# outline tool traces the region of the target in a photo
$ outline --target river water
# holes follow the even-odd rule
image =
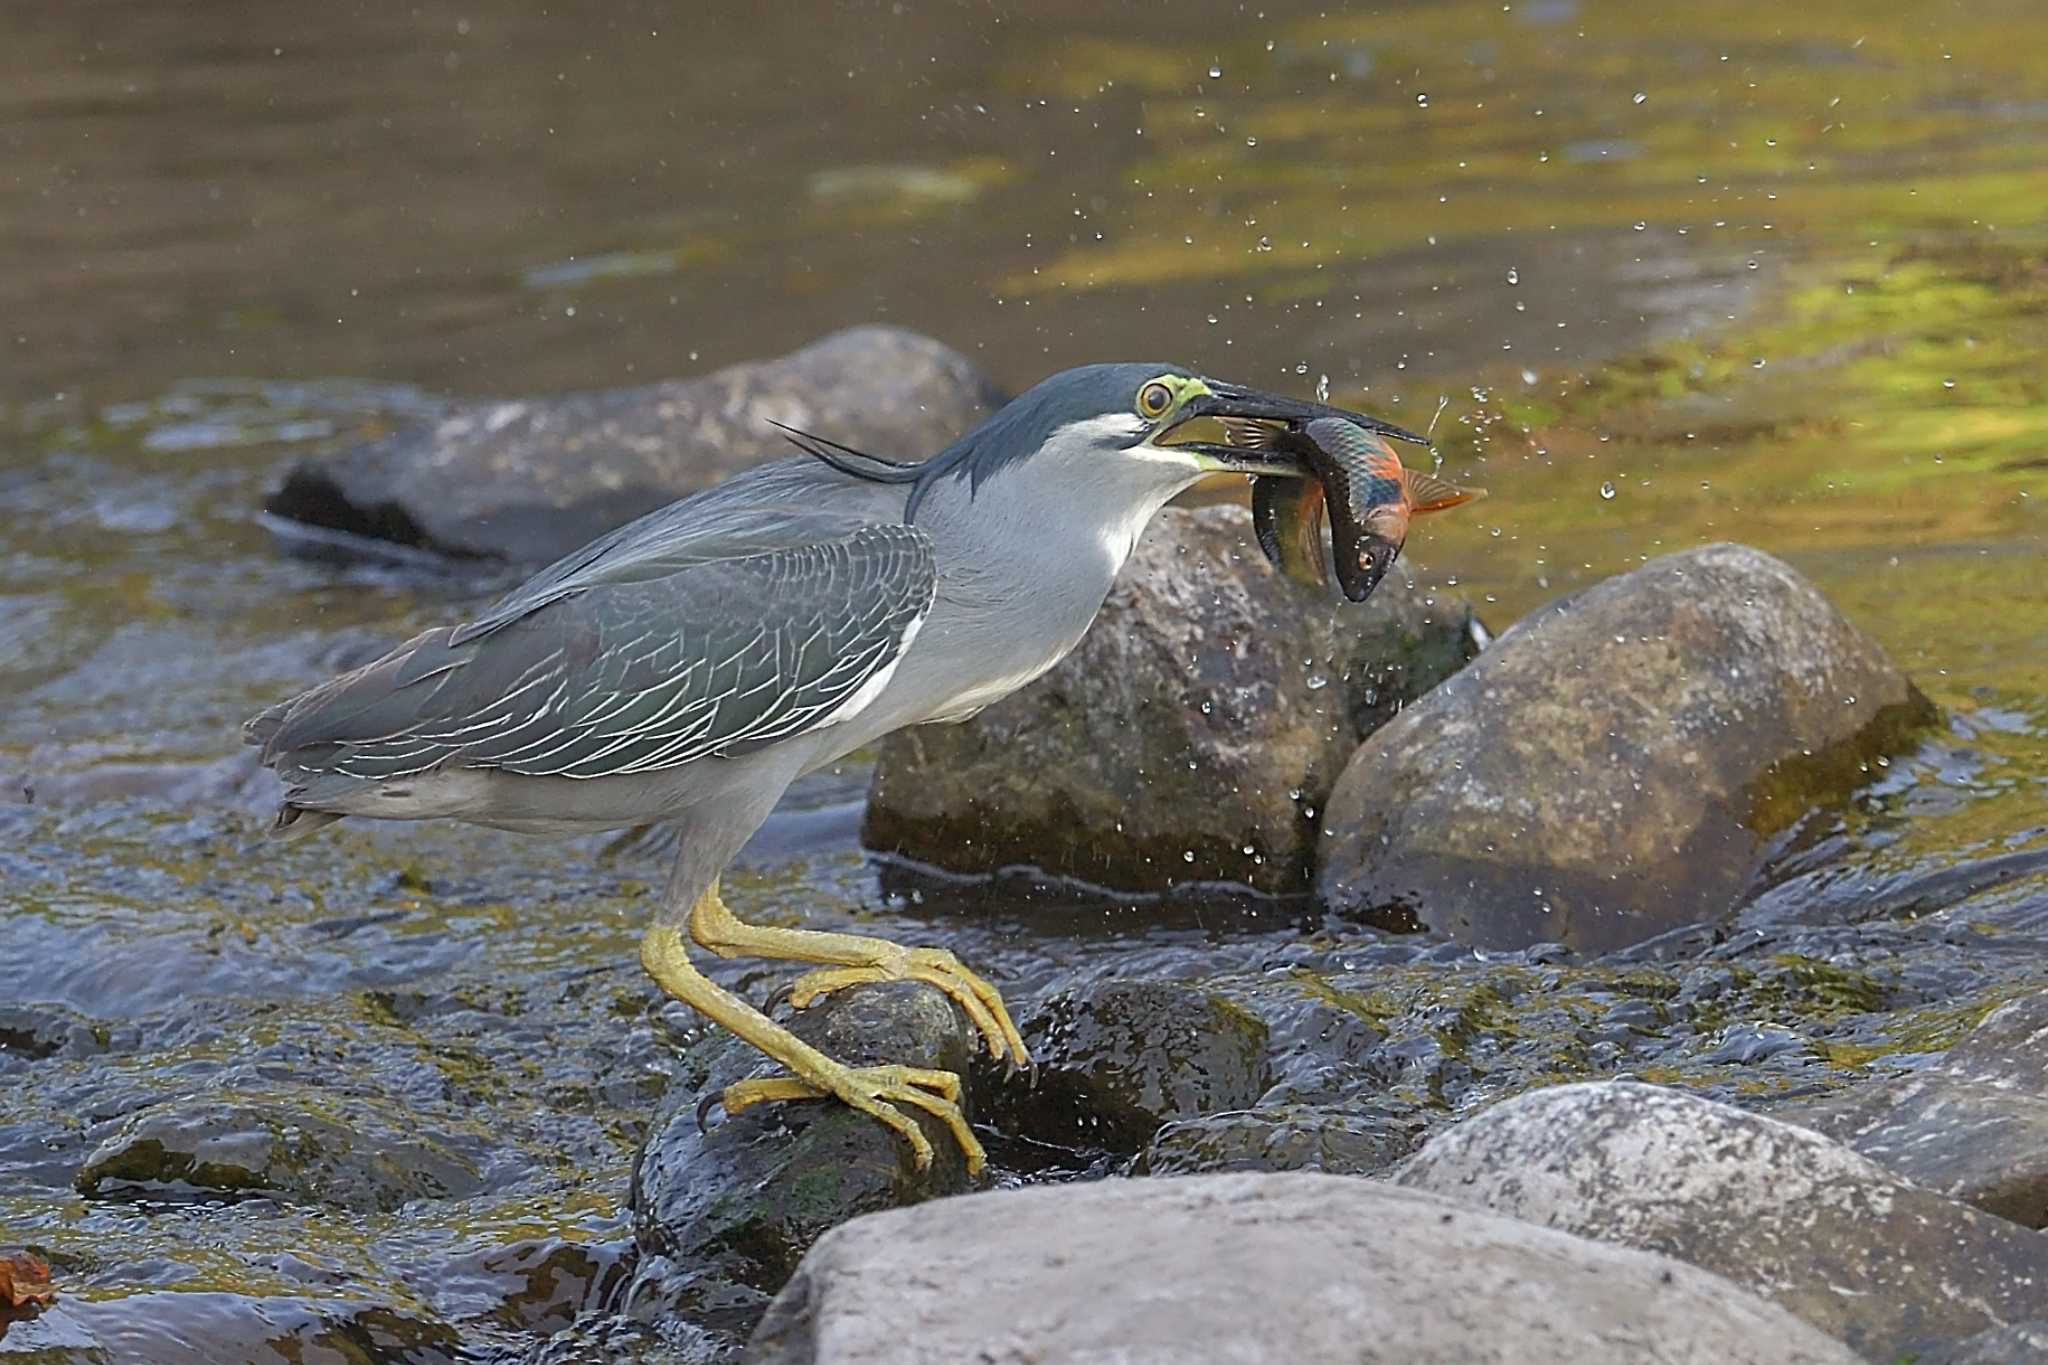
[[[631,384],[779,352],[852,322],[891,321],[947,340],[1013,390],[1072,362],[1151,356],[1372,409],[1437,434],[1446,475],[1491,489],[1475,513],[1423,523],[1409,545],[1429,582],[1470,594],[1496,630],[1550,597],[1661,553],[1724,537],[1761,545],[1807,573],[1947,710],[1949,723],[1845,812],[1837,836],[1875,877],[2048,848],[2048,228],[2048,13],[2034,0],[1903,4],[1477,0],[1346,9],[1279,3],[766,6],[164,5],[98,0],[0,13],[0,802],[0,1010],[0,1037],[59,1039],[33,1070],[0,1048],[0,1244],[38,1243],[86,1301],[161,1290],[381,1300],[472,1336],[527,1328],[505,1286],[556,1245],[611,1246],[631,1147],[692,1022],[653,1006],[630,952],[662,867],[656,852],[433,829],[343,831],[280,851],[255,839],[264,792],[235,757],[240,718],[398,634],[458,611],[491,584],[282,558],[252,516],[286,459],[344,447],[463,398]],[[193,1091],[354,1106],[425,1124],[481,1168],[483,1192],[438,1213],[338,1219],[262,1200],[221,1211],[80,1197],[71,1175],[122,1114]],[[1295,909],[1231,911],[886,895],[856,844],[859,764],[800,793],[733,881],[741,909],[789,902],[952,943],[1021,993],[1118,950],[1252,963],[1301,932]]]

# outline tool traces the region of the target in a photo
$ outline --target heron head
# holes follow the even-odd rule
[[[1019,464],[1062,470],[1087,483],[1184,486],[1206,476],[1224,474],[1303,476],[1308,472],[1299,457],[1272,443],[1271,437],[1319,417],[1339,417],[1402,440],[1424,439],[1374,418],[1309,401],[1216,380],[1187,367],[1160,363],[1118,363],[1083,366],[1053,375],[1021,395],[959,444],[963,465],[976,483]]]

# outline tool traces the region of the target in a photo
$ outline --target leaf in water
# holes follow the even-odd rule
[[[0,1324],[15,1316],[26,1317],[53,1303],[55,1296],[48,1264],[30,1252],[0,1255]]]

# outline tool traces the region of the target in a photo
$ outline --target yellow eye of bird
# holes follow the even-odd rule
[[[1156,418],[1163,415],[1172,402],[1172,392],[1166,384],[1157,380],[1146,383],[1139,391],[1137,399],[1138,407],[1141,414],[1149,418]]]

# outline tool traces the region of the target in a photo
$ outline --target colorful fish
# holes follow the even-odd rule
[[[1338,583],[1349,600],[1365,601],[1402,550],[1411,516],[1455,507],[1484,495],[1484,490],[1461,488],[1435,476],[1406,467],[1384,437],[1343,418],[1325,417],[1286,426],[1247,420],[1224,421],[1231,445],[1289,452],[1302,460],[1314,477],[1303,479],[1274,476],[1254,477],[1252,501],[1255,531],[1262,551],[1286,576],[1315,587],[1328,587],[1330,558],[1334,560]],[[1327,520],[1333,554],[1325,558],[1323,530]]]

